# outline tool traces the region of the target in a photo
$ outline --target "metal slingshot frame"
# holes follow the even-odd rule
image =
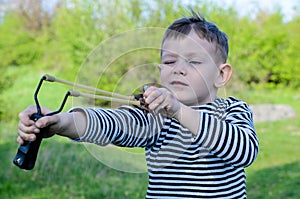
[[[80,84],[71,82],[61,79],[56,78],[52,76],[45,74],[47,75],[43,75],[39,82],[34,95],[34,99],[36,106],[37,112],[31,115],[30,119],[36,121],[42,117],[54,115],[60,113],[63,109],[66,102],[69,96],[77,97],[81,96],[82,97],[111,101],[128,104],[136,106],[142,106],[142,109],[147,110],[145,106],[142,101],[141,94],[137,95],[129,96],[119,94]],[[99,93],[99,95],[89,93],[81,92],[74,90],[68,90],[65,95],[58,110],[48,113],[44,115],[42,113],[40,104],[38,98],[38,94],[42,85],[44,81],[52,82],[56,82],[86,90],[91,91],[95,93]],[[37,157],[38,152],[41,142],[43,138],[43,131],[40,133],[36,134],[36,140],[32,141],[25,141],[24,144],[18,147],[17,153],[12,162],[17,166],[22,169],[30,170],[34,168]]]

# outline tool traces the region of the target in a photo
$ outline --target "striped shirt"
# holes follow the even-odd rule
[[[79,110],[84,111],[87,117],[87,129],[80,141],[94,143],[103,146],[109,144],[126,147],[141,147],[145,148],[146,159],[148,170],[149,180],[146,198],[224,198],[228,199],[233,198],[246,198],[246,178],[244,168],[250,165],[256,158],[258,151],[258,140],[255,131],[251,111],[246,103],[233,97],[226,98],[228,99],[218,98],[210,103],[192,108],[198,110],[200,115],[199,127],[199,131],[197,135],[192,134],[189,130],[185,128],[175,119],[149,113],[145,115],[141,109],[128,106],[123,106],[115,110],[105,109],[80,108]]]

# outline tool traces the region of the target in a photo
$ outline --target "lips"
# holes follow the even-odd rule
[[[189,85],[181,81],[178,80],[174,80],[170,82],[171,85],[178,86],[187,86]]]

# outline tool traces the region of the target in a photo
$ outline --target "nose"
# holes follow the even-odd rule
[[[174,74],[185,75],[187,74],[187,70],[186,72],[188,66],[187,65],[187,61],[185,59],[181,58],[176,62],[176,63],[173,69],[173,72]]]

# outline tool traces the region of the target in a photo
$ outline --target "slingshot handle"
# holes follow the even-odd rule
[[[38,152],[41,142],[43,138],[43,132],[36,134],[36,140],[34,141],[25,141],[25,143],[23,145],[19,146],[17,153],[13,161],[13,163],[17,166],[22,169],[30,170],[34,168],[37,157]],[[35,121],[36,121],[42,117],[44,117],[42,115],[35,113],[30,118]]]

